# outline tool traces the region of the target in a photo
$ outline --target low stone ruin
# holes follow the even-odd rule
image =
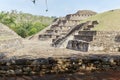
[[[119,38],[120,32],[114,31],[95,31],[91,30],[94,26],[98,24],[98,22],[96,21],[91,21],[93,22],[87,21],[85,25],[86,26],[81,27],[84,29],[79,30],[77,34],[78,35],[74,35],[74,39],[73,40],[69,40],[67,47],[69,49],[77,50],[87,52],[92,51],[111,52],[118,52],[120,51],[120,47]],[[92,27],[89,26],[93,25],[92,26]]]
[[[0,52],[11,52],[20,48],[23,47],[22,42],[22,41],[21,37],[17,35],[14,31],[11,30],[6,26],[0,23]]]
[[[53,58],[51,57],[47,58],[31,59],[14,59],[16,58],[8,59],[9,60],[4,59],[0,60],[0,76],[4,77],[5,75],[6,77],[13,76],[24,76],[22,75],[29,76],[41,75],[50,74],[58,74],[80,72],[85,71],[83,72],[87,71],[91,72],[100,71],[106,71],[111,70],[115,71],[120,70],[120,56],[100,55],[91,55],[86,56],[71,57],[61,58]]]

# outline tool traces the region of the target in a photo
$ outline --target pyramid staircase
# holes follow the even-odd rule
[[[70,29],[66,34],[62,35],[55,39],[53,39],[52,44],[53,47],[60,47],[67,39],[70,35],[74,34],[74,32],[80,29],[82,25],[85,25],[83,24],[80,25],[74,26],[72,26],[74,27]]]
[[[92,28],[97,24],[98,24],[97,21],[88,21],[84,23],[82,23],[72,28],[68,31],[66,35],[58,37],[59,38],[53,39],[52,46],[55,47],[63,47],[64,46],[65,49],[67,45],[62,45],[65,43],[67,44],[69,40],[71,40],[75,38],[75,39],[80,38],[78,37],[82,37],[83,40],[85,40],[85,37],[84,36],[76,35],[75,36],[76,32],[78,35],[80,31],[88,31]],[[74,36],[74,38],[72,37],[70,36]],[[92,39],[92,38],[93,37],[89,38]],[[70,37],[71,37],[71,38],[70,39]],[[79,40],[80,39],[78,39],[78,40]]]
[[[98,22],[96,21],[87,21],[87,23],[86,21],[82,27],[81,25],[82,28],[77,32],[77,36],[75,33],[74,38],[73,40],[69,40],[67,46],[68,49],[76,50],[85,52],[88,51],[89,42],[93,41],[93,37],[96,35],[96,31],[91,31],[91,29],[95,27],[96,24],[97,26]]]
[[[28,39],[33,40],[44,40],[42,41],[46,40],[50,40],[54,42],[54,40],[56,44],[58,41],[56,39],[64,38],[66,35],[70,35],[68,33],[72,32],[72,30],[70,29],[72,29],[80,23],[80,21],[81,21],[87,18],[96,14],[97,13],[89,10],[81,10],[77,12],[78,13],[66,15],[65,17],[59,18],[55,20],[53,24],[47,27],[42,31],[41,31],[35,35],[32,36]]]

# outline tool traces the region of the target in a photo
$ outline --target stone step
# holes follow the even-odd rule
[[[56,30],[60,30],[63,29],[59,26],[57,27],[52,27],[49,29],[54,30],[52,29]]]
[[[97,31],[79,31],[78,34],[84,36],[93,36],[97,34]]]
[[[52,38],[52,34],[43,34],[39,35],[39,37],[40,41],[41,39],[45,39]]]
[[[55,39],[53,39],[52,46],[55,47],[59,47],[61,44],[65,39],[65,37],[60,37],[62,36],[59,37]]]
[[[49,29],[51,30],[46,30],[46,33],[59,33],[60,31],[61,30]]]
[[[55,38],[52,39],[53,44],[54,42],[55,41],[61,36],[59,35],[55,35]]]
[[[66,32],[62,32],[61,35],[66,35],[68,33]]]
[[[59,47],[67,40],[68,36],[73,35],[71,34],[75,34],[73,33],[81,28],[81,25],[76,25],[78,26],[74,26],[70,29],[66,30],[66,31],[61,33],[59,39],[58,37],[55,41],[54,39],[52,45],[53,43],[53,47],[58,47],[59,45]]]
[[[74,39],[76,40],[80,40],[87,41],[88,42],[93,41],[93,36],[88,36],[78,35],[74,35]]]
[[[87,25],[87,26],[82,29],[84,30],[90,30],[96,26],[93,25]]]

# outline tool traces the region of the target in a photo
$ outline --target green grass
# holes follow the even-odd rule
[[[99,22],[99,24],[95,26],[96,27],[92,29],[94,30],[101,31],[120,31],[120,9],[115,9],[117,10],[112,10],[107,12],[101,13],[91,17],[81,22],[81,23],[84,22],[88,21],[89,20],[98,20]]]

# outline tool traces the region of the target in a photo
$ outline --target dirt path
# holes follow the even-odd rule
[[[24,47],[18,50],[13,53],[8,55],[9,56],[24,56],[37,58],[42,57],[53,57],[56,56],[54,57],[64,56],[62,57],[67,56],[74,55],[80,53],[79,51],[70,50],[66,49],[60,49],[52,47],[50,45],[51,42],[49,41],[37,41],[29,40],[25,40],[23,41]]]
[[[17,50],[14,52],[8,55],[8,57],[14,56],[25,57],[26,58],[27,57],[34,58],[38,58],[43,57],[41,58],[48,57],[64,57],[68,56],[67,57],[72,56],[76,56],[80,55],[78,56],[84,55],[99,54],[103,54],[116,55],[120,55],[120,53],[113,52],[115,53],[111,52],[88,52],[90,53],[86,52],[87,53],[83,52],[72,50],[60,48],[55,48],[50,46],[51,42],[50,40],[46,41],[41,41],[27,40],[23,40],[24,47],[18,50]]]

